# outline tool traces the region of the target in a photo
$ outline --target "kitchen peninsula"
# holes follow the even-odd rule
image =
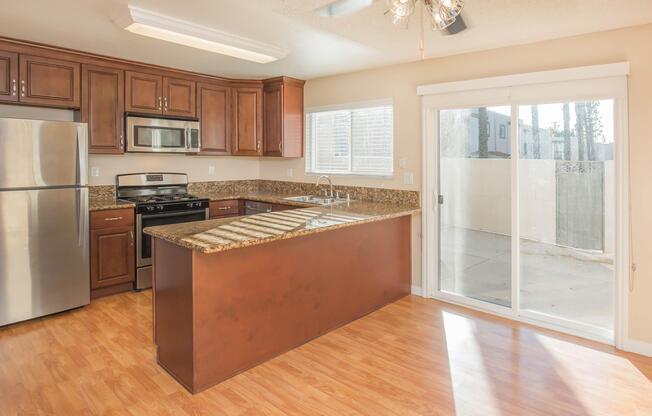
[[[359,201],[327,206],[302,205],[292,210],[146,228],[145,232],[154,238],[154,336],[159,364],[191,392],[196,393],[373,311],[410,293],[411,283],[411,215],[419,210],[413,206]],[[248,198],[271,202],[288,203],[284,198],[272,195],[255,195]]]

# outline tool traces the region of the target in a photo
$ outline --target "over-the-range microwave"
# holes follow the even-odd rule
[[[182,153],[196,153],[200,151],[200,126],[199,121],[129,116],[127,118],[127,152],[134,152]]]

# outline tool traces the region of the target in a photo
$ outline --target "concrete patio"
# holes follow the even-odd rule
[[[613,329],[613,257],[609,254],[589,252],[521,239],[521,309],[531,310],[611,330]],[[511,286],[511,237],[498,234],[455,227],[445,227],[441,237],[441,283],[444,290],[501,305],[509,306]]]

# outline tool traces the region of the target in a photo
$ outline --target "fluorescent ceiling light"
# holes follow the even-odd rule
[[[124,29],[133,33],[212,52],[259,63],[269,63],[285,57],[289,53],[285,49],[210,28],[149,11],[129,5],[128,7],[129,13],[116,20],[116,23]]]

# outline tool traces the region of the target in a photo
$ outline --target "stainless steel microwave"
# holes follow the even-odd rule
[[[198,121],[166,119],[128,116],[127,119],[127,152],[134,152],[184,153],[196,153],[200,151],[200,125]]]

